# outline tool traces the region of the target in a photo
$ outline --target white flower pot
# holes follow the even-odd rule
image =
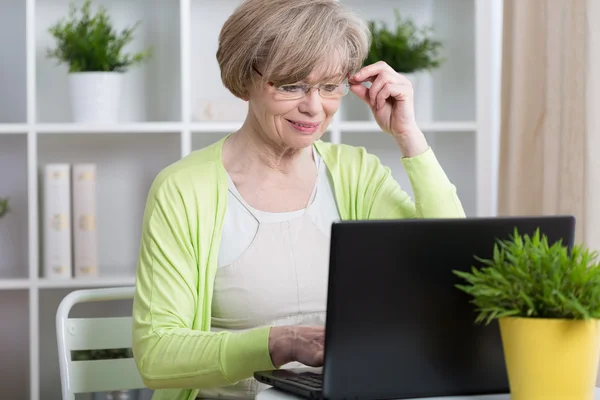
[[[420,71],[407,74],[405,73],[401,74],[406,77],[411,83],[413,87],[414,97],[414,107],[416,120],[420,122],[427,122],[432,121],[433,114],[432,111],[432,79],[431,74],[427,71]]]
[[[120,103],[123,73],[118,72],[80,72],[69,74],[69,81],[72,115],[74,122],[83,123],[116,123],[119,119]]]

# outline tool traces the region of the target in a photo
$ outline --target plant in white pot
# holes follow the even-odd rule
[[[470,272],[453,271],[466,282],[456,287],[471,296],[477,312],[475,322],[488,324],[492,321],[498,320],[502,341],[512,400],[543,400],[554,399],[593,400],[600,354],[600,265],[597,260],[597,254],[582,245],[566,246],[559,242],[549,244],[548,238],[537,230],[533,235],[520,235],[516,229],[510,240],[498,240],[494,248],[493,257],[488,260],[476,258],[482,265],[472,268]]]
[[[145,61],[151,57],[152,48],[133,54],[125,53],[124,49],[133,39],[133,34],[140,22],[117,33],[114,28],[106,9],[100,6],[95,14],[91,15],[91,0],[86,0],[80,10],[71,2],[68,18],[60,21],[48,29],[56,41],[56,48],[48,49],[47,56],[52,59],[56,59],[59,64],[68,64],[70,95],[73,118],[75,122],[104,123],[113,123],[118,122],[123,75],[128,69]]]
[[[430,72],[441,66],[445,59],[439,54],[443,48],[443,43],[433,38],[433,28],[429,26],[418,27],[412,19],[402,17],[398,11],[394,8],[395,24],[392,29],[386,22],[373,20],[368,21],[372,39],[368,55],[363,65],[368,65],[380,61],[384,61],[396,71],[408,78],[414,89],[415,112],[416,116],[419,120],[431,120],[432,116],[431,91],[432,86]]]

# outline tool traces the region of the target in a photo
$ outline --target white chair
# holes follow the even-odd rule
[[[132,342],[132,316],[126,317],[98,318],[69,318],[70,309],[77,303],[133,299],[135,287],[122,287],[115,288],[76,290],[64,297],[58,308],[56,316],[56,325],[62,396],[63,400],[74,400],[76,393],[106,392],[118,390],[137,389],[143,389],[144,385],[133,358],[98,360],[73,361],[71,357],[71,351],[127,348],[131,348]]]

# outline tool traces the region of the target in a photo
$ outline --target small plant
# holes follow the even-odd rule
[[[106,9],[100,6],[96,14],[91,16],[91,0],[86,0],[80,10],[81,16],[77,16],[77,9],[74,3],[70,4],[69,18],[58,22],[48,30],[57,41],[57,46],[53,49],[48,49],[47,56],[57,60],[59,64],[66,63],[69,67],[69,72],[124,72],[127,68],[141,63],[149,58],[152,52],[151,48],[132,55],[123,53],[123,48],[133,40],[133,33],[138,26],[139,22],[132,27],[123,29],[120,33],[115,31]]]
[[[72,360],[75,361],[100,360],[113,359],[131,358],[133,357],[131,348],[124,348],[122,349],[110,349],[88,350],[80,350],[72,352]]]
[[[431,27],[418,28],[412,20],[402,18],[397,10],[394,10],[396,21],[395,30],[390,30],[385,22],[372,20],[368,22],[372,37],[372,42],[364,66],[379,61],[384,61],[396,71],[402,73],[410,73],[422,70],[431,70],[439,67],[445,61],[438,55],[443,45],[440,41],[434,40],[431,36],[433,31]]]
[[[515,229],[511,239],[500,241],[494,246],[493,257],[489,260],[474,257],[484,265],[480,268],[472,267],[471,272],[452,271],[469,284],[455,286],[473,297],[472,302],[476,307],[478,314],[475,321],[489,324],[492,320],[505,317],[547,318],[556,319],[600,319],[600,266],[597,261],[597,254],[581,245],[574,245],[571,250],[559,241],[550,246],[546,235],[540,235],[539,228],[532,236],[522,235]]]
[[[10,210],[9,207],[8,198],[0,198],[0,218],[1,218],[6,215],[9,211]]]

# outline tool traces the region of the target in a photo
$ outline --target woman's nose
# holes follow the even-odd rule
[[[312,87],[305,95],[302,99],[299,106],[300,111],[306,113],[311,114],[315,114],[321,111],[323,107],[322,106],[322,99],[317,87]]]

